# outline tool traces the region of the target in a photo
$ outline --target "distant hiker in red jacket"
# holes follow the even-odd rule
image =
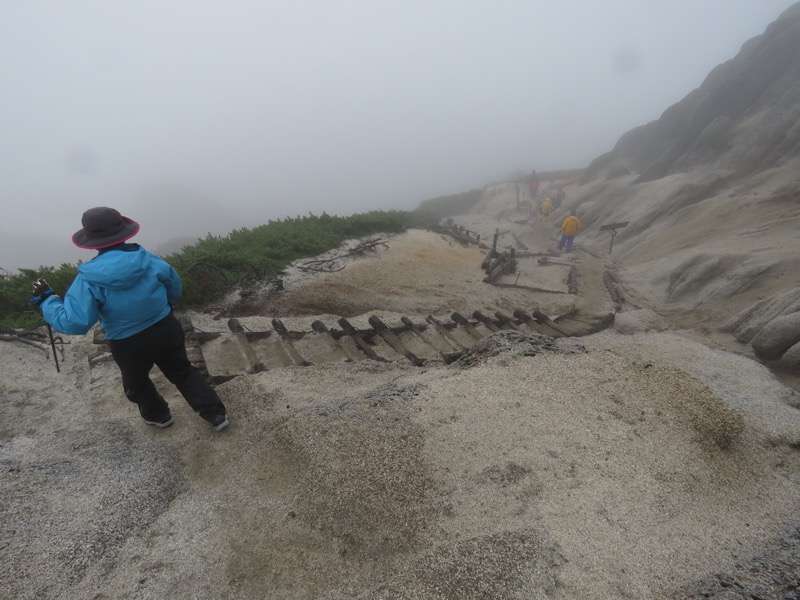
[[[538,175],[534,169],[529,177],[529,187],[532,201],[536,199],[540,185],[540,181]]]

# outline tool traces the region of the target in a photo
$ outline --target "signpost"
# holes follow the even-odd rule
[[[617,234],[617,229],[627,226],[630,222],[620,222],[618,223],[614,223],[601,226],[599,230],[602,231],[609,231],[611,235],[610,245],[609,250],[609,255],[613,247],[614,238]]]

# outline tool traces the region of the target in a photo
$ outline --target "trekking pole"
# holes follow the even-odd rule
[[[51,326],[47,324],[48,333],[49,333],[50,342],[53,353],[53,355],[57,372],[60,373],[60,369],[58,360],[57,355],[53,333]]]

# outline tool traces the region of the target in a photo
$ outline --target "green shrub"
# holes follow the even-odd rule
[[[238,287],[246,288],[261,284],[275,277],[294,260],[311,257],[335,248],[348,239],[359,239],[373,234],[399,232],[410,226],[436,223],[436,217],[420,211],[372,211],[345,217],[332,216],[325,213],[272,221],[252,229],[237,229],[224,236],[208,236],[174,254],[165,257],[180,275],[184,286],[184,294],[178,306],[199,308]],[[63,264],[59,268],[43,267],[36,269],[23,269],[17,274],[0,280],[0,326],[22,329],[30,329],[42,324],[41,319],[29,303],[32,280],[44,276],[58,295],[64,295],[77,273],[77,265]]]

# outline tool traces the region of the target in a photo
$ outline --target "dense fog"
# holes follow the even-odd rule
[[[665,109],[696,88],[716,65],[734,57],[744,42],[760,33],[795,1],[728,2],[707,0],[502,1],[344,1],[258,2],[254,0],[120,0],[0,2],[0,69],[2,76],[0,123],[0,267],[10,270],[93,257],[69,243],[85,208],[109,205],[143,224],[137,241],[157,251],[175,237],[186,240],[284,217],[325,212],[341,215],[375,209],[413,209],[424,199],[459,192],[531,171],[582,167],[607,150],[628,130],[658,118]]]

